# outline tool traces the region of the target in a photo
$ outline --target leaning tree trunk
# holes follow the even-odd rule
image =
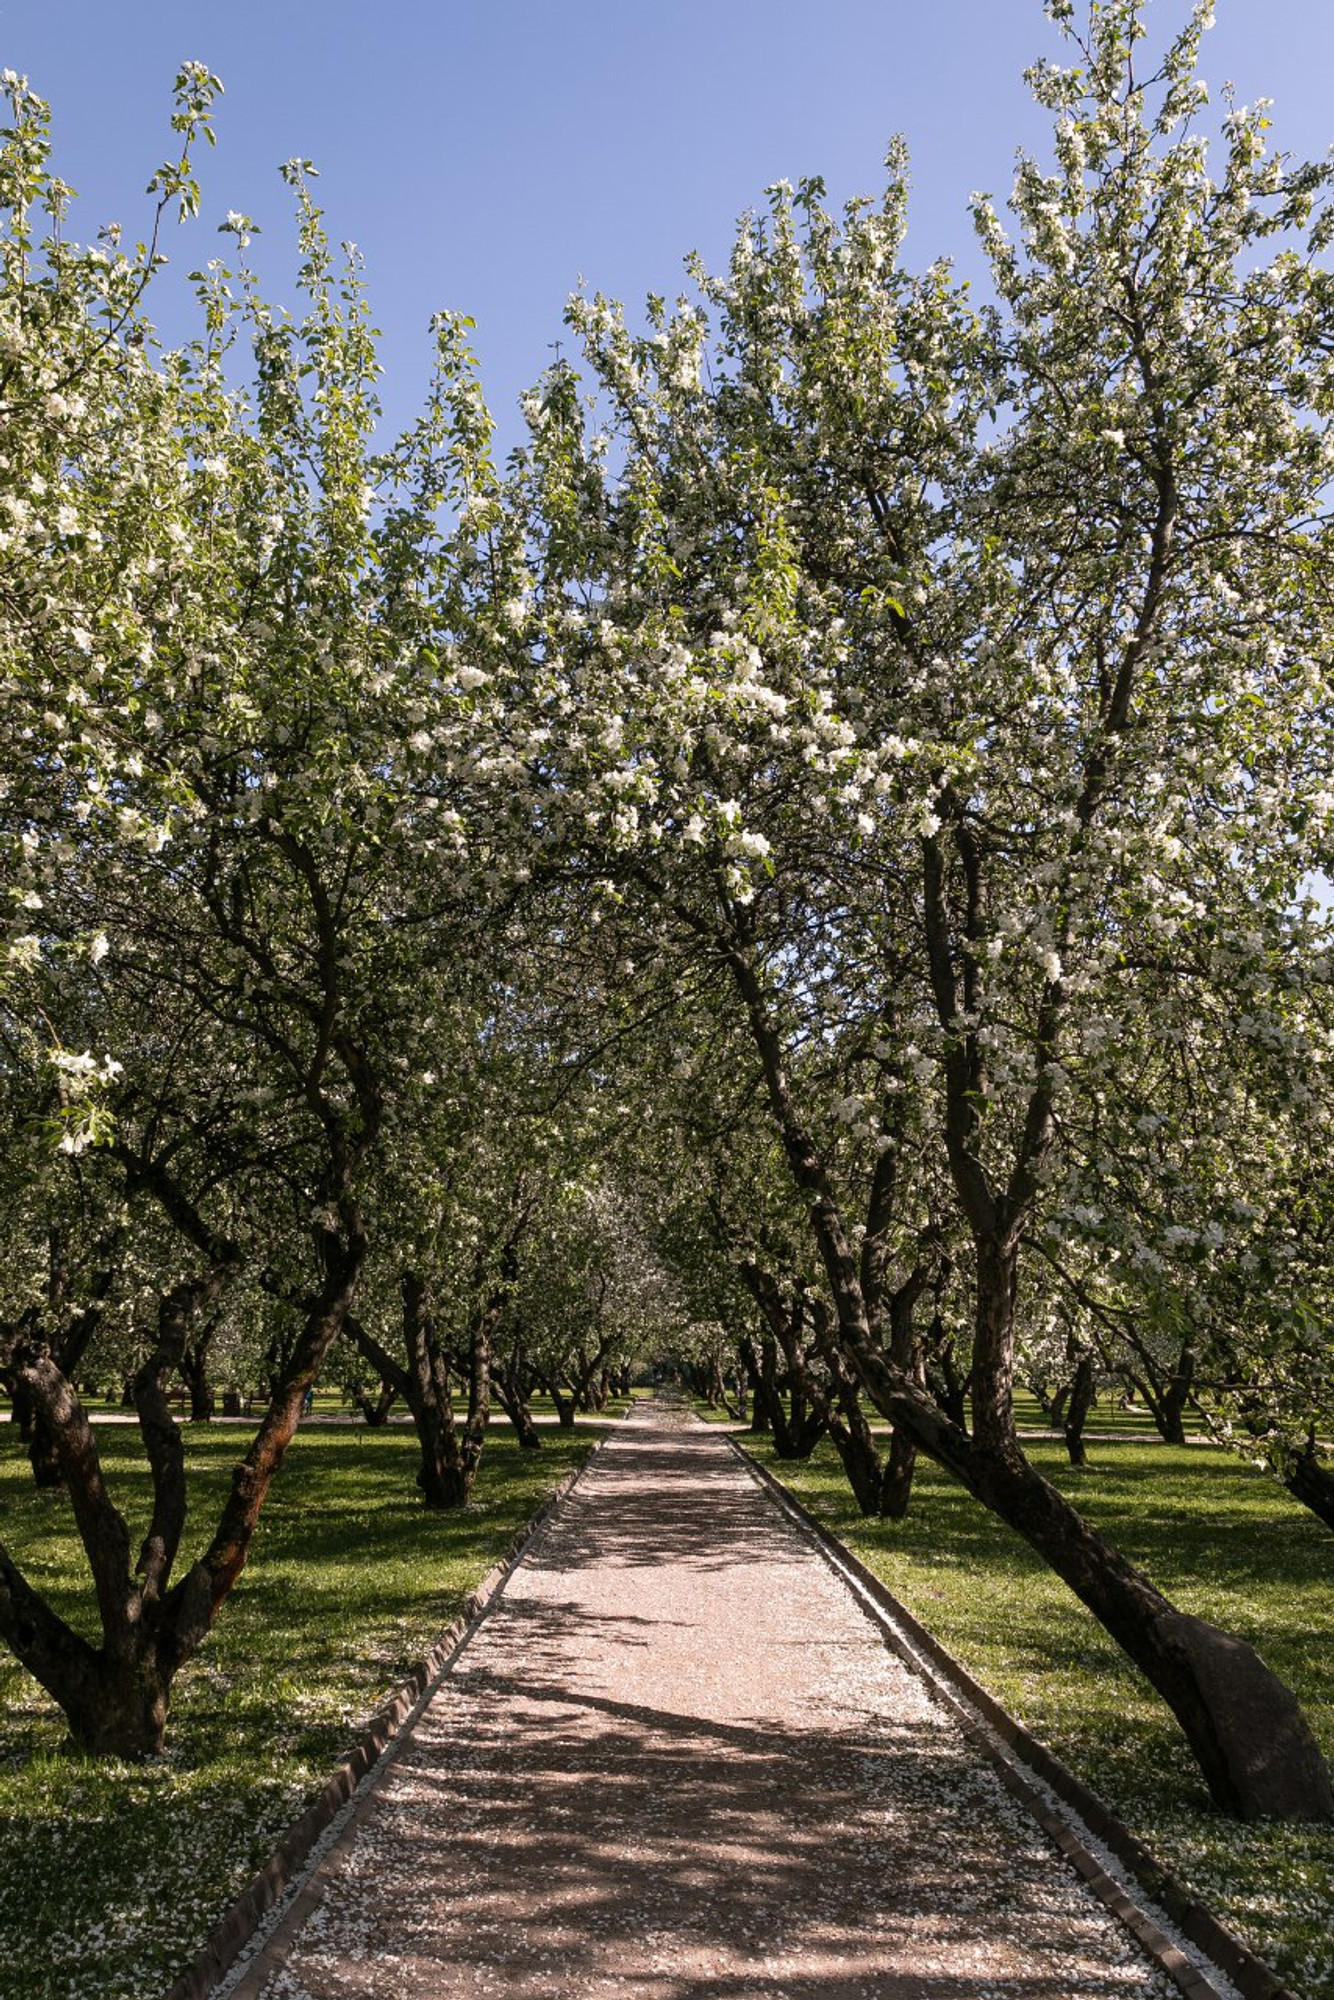
[[[1334,1530],[1334,1467],[1318,1457],[1312,1440],[1302,1455],[1293,1461],[1283,1475],[1283,1484],[1292,1495],[1313,1512],[1328,1527]]]
[[[1016,1271],[1012,1249],[983,1242],[978,1255],[978,1350],[985,1358],[974,1378],[975,1433],[970,1439],[956,1430],[860,1341],[855,1356],[874,1399],[918,1436],[921,1446],[1030,1543],[1106,1628],[1171,1708],[1190,1743],[1216,1804],[1244,1818],[1328,1819],[1334,1817],[1334,1792],[1327,1767],[1297,1701],[1247,1643],[1196,1617],[1179,1612],[1152,1583],[1096,1531],[1026,1460],[1014,1432],[1006,1360],[1010,1343],[996,1338],[1014,1312]]]
[[[1087,1466],[1087,1450],[1084,1438],[1084,1432],[1088,1416],[1093,1404],[1095,1391],[1095,1377],[1092,1357],[1086,1352],[1079,1356],[1074,1378],[1071,1384],[1062,1428],[1068,1456],[1072,1466],[1082,1469]]]
[[[501,1366],[492,1361],[492,1386],[499,1404],[509,1420],[521,1450],[535,1453],[542,1445],[542,1437],[532,1419],[521,1370],[512,1364]]]

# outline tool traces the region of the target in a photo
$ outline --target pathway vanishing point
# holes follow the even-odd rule
[[[244,1973],[218,1988],[234,2000],[595,2000],[1106,2000],[1175,1993],[1029,1820],[919,1682],[892,1654],[845,1586],[707,1426],[650,1413],[615,1431],[528,1554],[294,1909]]]

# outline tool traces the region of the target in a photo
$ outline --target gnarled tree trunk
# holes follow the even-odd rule
[[[105,1487],[94,1433],[73,1386],[43,1347],[12,1343],[4,1356],[5,1370],[23,1382],[58,1442],[61,1468],[92,1575],[101,1627],[101,1645],[93,1645],[50,1608],[0,1546],[0,1636],[65,1712],[75,1742],[91,1752],[136,1760],[161,1754],[174,1676],[202,1642],[245,1564],[265,1496],[299,1420],[302,1401],[350,1303],[364,1262],[365,1240],[355,1221],[345,1232],[325,1232],[321,1288],[307,1301],[286,1380],[275,1395],[233,1480],[210,1545],[177,1581],[171,1579],[186,1522],[184,1451],[164,1385],[179,1365],[190,1320],[230,1280],[236,1261],[224,1253],[206,1277],[185,1281],[160,1301],[155,1351],[134,1378],[136,1405],[153,1483],[153,1514],[136,1560],[128,1527]]]

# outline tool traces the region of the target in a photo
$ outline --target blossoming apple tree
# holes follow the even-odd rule
[[[200,336],[179,352],[158,352],[140,303],[158,253],[66,247],[40,101],[10,78],[14,123],[3,147],[6,446],[4,704],[10,717],[3,839],[16,868],[5,942],[6,1107],[12,1147],[49,1162],[52,1142],[96,1184],[133,1286],[143,1355],[133,1388],[155,1493],[152,1520],[138,1550],[101,1471],[96,1439],[60,1357],[38,1254],[25,1248],[7,1273],[2,1380],[52,1439],[94,1583],[101,1642],[76,1632],[0,1549],[0,1632],[91,1748],[138,1756],[161,1749],[172,1677],[205,1636],[244,1564],[266,1491],[296,1426],[304,1396],[353,1303],[372,1246],[368,1183],[380,1148],[412,1110],[465,935],[497,880],[486,813],[474,844],[489,636],[481,616],[466,660],[454,646],[469,617],[469,567],[487,558],[488,588],[504,559],[487,541],[488,438],[460,322],[439,320],[437,372],[420,422],[389,450],[372,452],[377,364],[354,260],[332,258],[303,167],[288,169],[300,221],[304,315],[295,323],[263,302],[244,264],[246,219],[228,218],[240,261],[199,271]],[[274,1323],[272,1395],[202,1552],[177,1572],[188,1501],[182,1445],[165,1394],[194,1326],[239,1287]],[[182,74],[177,121],[188,151],[160,179],[163,198],[191,205],[188,146],[205,127],[213,80],[193,67]],[[441,520],[445,505],[482,509],[455,544]],[[237,391],[231,374],[245,344],[254,350],[253,389]]]

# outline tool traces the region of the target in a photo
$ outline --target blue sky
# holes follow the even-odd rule
[[[630,302],[677,288],[686,251],[722,261],[736,216],[775,178],[822,173],[836,199],[877,189],[887,138],[904,131],[914,160],[910,257],[974,257],[965,202],[974,187],[1005,194],[1017,145],[1041,146],[1044,127],[1021,78],[1023,65],[1058,42],[1034,0],[739,0],[434,0],[0,0],[0,66],[21,70],[52,103],[59,170],[82,194],[73,232],[87,236],[109,218],[140,234],[150,213],[143,184],[168,149],[171,80],[182,59],[204,60],[224,81],[216,151],[206,158],[202,218],[165,246],[182,272],[221,248],[214,229],[229,208],[253,214],[265,233],[255,247],[271,293],[286,296],[291,265],[287,199],[276,169],[293,154],[313,159],[332,234],[358,242],[385,347],[387,415],[406,422],[426,377],[429,314],[444,305],[475,315],[487,396],[510,437],[515,396],[549,358],[566,294],[579,278]],[[1275,138],[1290,151],[1322,154],[1334,139],[1334,0],[1218,0],[1218,26],[1206,40],[1205,73],[1215,85],[1230,77],[1242,99],[1275,98]],[[1149,0],[1149,22],[1163,34],[1184,18],[1187,0]]]

